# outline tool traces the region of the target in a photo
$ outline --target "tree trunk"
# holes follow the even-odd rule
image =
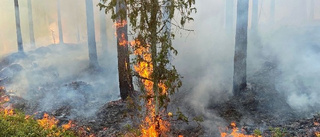
[[[60,0],[57,0],[57,4],[58,16],[58,24],[59,38],[59,43],[62,44],[64,43],[63,36],[63,32],[61,20],[61,7]]]
[[[246,87],[246,82],[247,84],[246,77],[246,70],[247,46],[247,38],[248,18],[248,7],[249,5],[248,0],[238,0],[237,7],[237,19],[236,30],[235,45],[234,66],[233,87],[233,92],[235,96],[239,96],[241,93]]]
[[[103,49],[104,49],[108,49],[106,48],[107,46],[107,35],[106,20],[106,16],[105,11],[103,8],[100,12],[100,41]],[[106,50],[104,52],[105,54]]]
[[[98,62],[96,46],[95,33],[94,15],[93,8],[93,4],[92,0],[86,0],[86,8],[87,26],[87,31],[88,43],[89,59],[90,61],[89,66],[92,68],[94,68],[98,66]]]
[[[270,6],[271,10],[271,23],[274,24],[275,20],[275,0],[271,0],[271,8]]]
[[[225,13],[226,11],[225,26],[228,33],[231,33],[233,29],[234,15],[234,0],[226,0],[226,6]]]
[[[257,31],[259,19],[259,9],[258,11],[259,7],[259,0],[252,0],[252,15],[251,28],[253,31]]]
[[[32,9],[32,5],[31,0],[28,0],[28,7],[29,11],[28,9],[29,19],[29,28],[30,42],[33,48],[35,45],[34,30],[33,25],[33,20]]]
[[[16,32],[17,36],[18,50],[20,52],[24,52],[23,45],[22,35],[21,33],[20,18],[19,5],[18,0],[14,0],[15,13],[16,25]]]
[[[117,37],[117,43],[118,63],[119,83],[120,92],[120,96],[124,101],[127,97],[132,95],[133,94],[133,90],[132,77],[130,71],[130,64],[128,47],[128,43],[123,43],[123,41],[127,41],[128,40],[127,29],[127,21],[126,16],[125,14],[124,18],[118,18],[116,22],[117,24],[121,23],[121,24],[125,23],[125,25],[118,26],[116,31]],[[121,0],[117,2],[116,11],[117,12],[119,12],[119,10],[125,10],[126,7],[124,1],[121,1]],[[120,43],[121,41],[121,45]]]
[[[156,7],[160,6],[158,4],[158,0],[152,0],[153,9],[151,10],[150,21],[149,27],[150,27],[151,47],[151,56],[153,68],[152,78],[153,82],[153,90],[155,98],[154,100],[155,102],[155,115],[158,116],[159,114],[159,89],[158,85],[159,81],[159,73],[157,61],[157,16],[158,8]]]
[[[162,8],[163,14],[163,20],[165,27],[164,25],[163,33],[167,35],[169,40],[171,38],[170,33],[171,35],[171,21],[169,17],[169,9],[165,8],[168,7],[172,4],[171,3],[170,1],[167,1]]]

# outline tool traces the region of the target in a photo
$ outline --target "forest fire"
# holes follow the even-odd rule
[[[44,113],[43,119],[38,120],[38,124],[44,128],[47,129],[51,129],[55,127],[56,127],[56,126],[58,122],[59,121],[55,118],[51,116],[48,115],[50,114]]]
[[[116,30],[115,35],[118,39],[120,47],[121,46],[126,46],[128,43],[125,32],[123,31],[119,31],[118,32],[119,28],[123,28],[127,25],[127,21],[125,20],[120,20],[122,21],[117,21],[114,26],[115,26],[115,27],[117,31]],[[120,33],[120,37],[119,35],[118,33]]]
[[[220,127],[219,131],[220,129],[220,136],[223,137],[260,137],[262,136],[247,135],[244,134],[239,131],[238,127],[237,127],[235,122],[232,122],[230,125],[232,129],[230,130],[228,127],[225,129],[221,129]],[[230,132],[231,131],[231,134]]]
[[[150,46],[149,45],[143,46],[139,44],[142,44],[138,41],[131,42],[131,43],[136,49],[134,50],[134,54],[142,59],[135,65],[134,66],[135,71],[137,72],[142,79],[141,81],[143,84],[144,88],[146,92],[147,99],[146,100],[146,115],[143,123],[140,125],[142,129],[142,136],[145,137],[157,137],[161,135],[165,137],[165,133],[169,131],[170,123],[164,120],[163,120],[161,116],[156,114],[154,102],[155,101],[154,96],[155,96],[153,90],[153,81],[151,81],[151,77],[153,70],[153,65],[150,63],[152,62],[150,50]],[[160,83],[159,86],[162,90],[159,94],[167,94],[166,92],[166,88],[164,84]]]

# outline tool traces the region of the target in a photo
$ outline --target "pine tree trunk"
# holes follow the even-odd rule
[[[118,63],[119,83],[120,92],[120,96],[124,101],[127,97],[132,95],[133,94],[133,90],[132,77],[130,71],[130,62],[129,57],[128,44],[121,44],[120,46],[120,43],[123,39],[122,35],[126,41],[128,40],[127,29],[127,23],[126,25],[119,27],[118,26],[116,31],[117,37],[117,43]],[[121,3],[125,1],[123,1],[119,0],[116,7],[116,12],[119,12],[119,10],[125,10],[126,7],[124,3]],[[118,18],[117,21],[117,23],[122,23],[127,22],[127,19],[125,17],[124,19]],[[126,16],[127,15],[123,16],[126,17]]]
[[[18,50],[20,52],[24,52],[23,45],[22,35],[21,33],[20,18],[19,5],[18,0],[14,0],[15,13],[16,25],[16,32],[17,36]]]
[[[242,91],[243,92],[246,87],[247,80],[246,78],[247,64],[246,66],[247,52],[247,38],[248,18],[248,7],[249,5],[248,0],[238,0],[237,7],[237,19],[235,45],[234,66],[233,87],[233,92],[235,96],[240,96]]]
[[[165,22],[164,25],[165,25],[163,31],[163,33],[167,35],[168,37],[169,40],[171,38],[170,33],[171,35],[171,21],[169,17],[169,9],[165,8],[168,7],[172,4],[171,3],[170,1],[167,1],[162,8],[163,14],[163,22]]]
[[[64,43],[63,36],[63,32],[61,18],[61,7],[60,0],[57,0],[57,4],[58,16],[58,24],[59,38],[59,43],[62,44]]]
[[[89,64],[90,68],[96,68],[98,65],[97,51],[96,48],[95,31],[94,17],[93,8],[93,4],[92,0],[86,0],[86,8],[87,26],[87,30],[88,44],[89,58],[90,62]]]
[[[107,35],[106,20],[106,16],[105,11],[103,8],[100,12],[100,41],[103,49],[108,49],[106,48],[107,46]],[[106,53],[106,50],[103,52]]]
[[[28,7],[29,11],[28,9],[29,19],[29,28],[30,42],[33,47],[35,46],[34,30],[33,25],[33,20],[32,9],[32,5],[31,0],[28,0]]]
[[[150,17],[150,21],[149,28],[150,26],[151,48],[151,56],[153,68],[152,78],[153,82],[153,90],[155,98],[154,97],[155,105],[155,115],[158,116],[159,114],[159,89],[158,85],[159,81],[159,73],[157,61],[157,15],[158,9],[156,8],[160,5],[158,5],[158,0],[152,0],[152,4],[154,8],[152,9]]]
[[[225,15],[226,14],[225,22],[225,26],[228,33],[231,33],[233,29],[234,15],[234,0],[226,0],[226,6],[225,13],[226,11]]]

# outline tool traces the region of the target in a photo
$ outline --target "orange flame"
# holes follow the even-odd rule
[[[223,137],[257,137],[257,136],[251,135],[246,135],[238,131],[240,130],[238,129],[235,122],[233,122],[229,125],[232,127],[232,130],[230,134],[228,134],[228,131],[229,131],[227,127],[226,130],[227,132],[222,132],[220,128],[220,136]],[[258,137],[262,137],[260,136],[258,136]]]
[[[123,33],[122,31],[119,38],[118,35],[118,29],[125,27],[127,25],[127,21],[125,20],[119,20],[114,24],[116,25],[114,25],[117,31],[116,30],[115,35],[118,39],[120,47],[121,46],[126,46],[128,43],[127,39],[126,39],[124,31]]]
[[[148,98],[147,101],[146,105],[147,111],[147,115],[144,120],[142,125],[141,123],[140,127],[142,128],[142,137],[152,137],[165,136],[165,133],[169,131],[170,126],[169,122],[162,119],[161,120],[161,116],[156,116],[155,111],[155,106],[153,103],[154,99],[153,98],[154,94],[153,89],[153,81],[150,81],[153,70],[153,66],[151,62],[152,60],[150,50],[150,45],[142,46],[140,42],[136,40],[136,41],[131,42],[131,45],[135,47],[136,48],[134,52],[135,55],[139,56],[144,59],[140,61],[134,66],[135,71],[142,77],[141,83],[142,82],[147,93]],[[165,89],[167,89],[163,83],[159,83],[159,86],[162,91],[160,91],[160,94],[167,94]]]
[[[68,120],[70,121],[66,124],[62,125],[62,128],[65,130],[71,129],[70,128],[75,126],[72,121],[73,120]]]
[[[14,114],[14,113],[13,109],[4,109],[4,115],[7,116],[13,116]]]
[[[51,129],[55,127],[56,127],[56,126],[58,122],[58,120],[57,120],[53,117],[50,116],[46,113],[44,113],[43,119],[38,120],[38,124],[44,128],[47,129]]]

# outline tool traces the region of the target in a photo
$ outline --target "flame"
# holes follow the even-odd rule
[[[55,127],[56,127],[56,126],[58,122],[59,121],[55,118],[50,116],[46,113],[44,113],[43,119],[38,120],[38,124],[44,128],[47,129],[51,129]]]
[[[4,115],[7,116],[13,116],[14,114],[14,113],[13,109],[4,109]]]
[[[131,45],[134,46],[135,50],[134,49],[134,54],[142,58],[144,60],[139,60],[137,64],[133,66],[136,72],[137,72],[142,79],[141,82],[143,83],[146,93],[147,96],[146,103],[147,114],[143,122],[140,126],[142,130],[142,137],[152,137],[165,136],[165,133],[169,131],[169,129],[170,125],[168,121],[163,120],[160,115],[156,116],[153,95],[154,97],[153,86],[153,81],[151,81],[152,77],[151,77],[153,70],[152,60],[151,56],[150,45],[142,46],[140,42],[137,40],[131,42]],[[160,89],[162,89],[159,94],[161,95],[166,94],[166,89],[167,89],[164,84],[160,82],[158,85]]]
[[[315,132],[316,137],[319,137],[320,136],[320,132]]]
[[[68,120],[70,121],[66,124],[62,125],[62,128],[65,130],[71,129],[70,128],[75,126],[72,121],[73,120]]]
[[[127,21],[126,20],[122,20],[122,21],[117,20],[117,21],[114,25],[114,26],[116,29],[124,27],[127,25]]]
[[[246,135],[240,132],[238,128],[237,127],[235,122],[233,122],[229,125],[233,128],[232,129],[230,134],[228,134],[229,129],[227,127],[226,130],[228,132],[222,132],[221,128],[220,130],[220,136],[223,137],[257,137],[253,135]],[[262,136],[257,136],[260,137]]]
[[[118,20],[114,25],[117,31],[115,32],[115,36],[116,36],[119,42],[119,45],[122,46],[126,46],[128,43],[125,33],[126,32],[119,32],[121,33],[119,38],[118,35],[118,33],[117,35],[119,29],[122,28],[123,28],[127,25],[127,21],[125,20]]]

